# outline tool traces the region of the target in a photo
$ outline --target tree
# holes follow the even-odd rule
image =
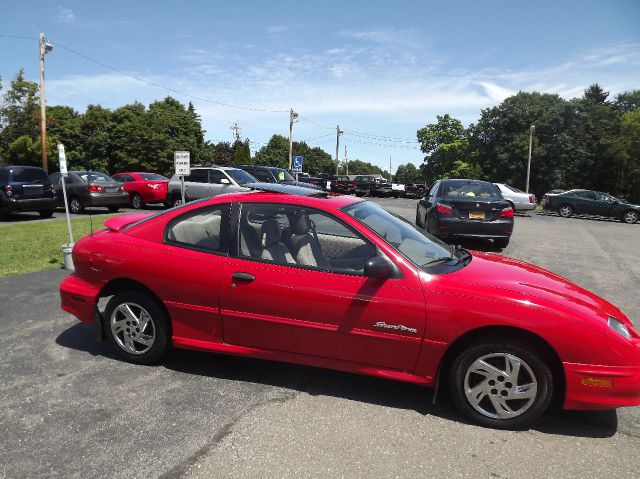
[[[215,145],[215,164],[223,166],[229,166],[233,164],[234,154],[233,148],[229,142],[220,142]]]
[[[424,178],[423,178],[421,170],[416,167],[413,163],[408,163],[399,165],[394,176],[394,181],[398,183],[411,184],[424,183]]]
[[[9,144],[24,136],[29,138],[35,143],[39,138],[39,125],[38,86],[35,82],[24,80],[24,70],[20,69],[10,84],[9,89],[3,94],[3,103],[0,112],[0,151],[7,153]],[[33,158],[28,164],[37,164]],[[20,144],[25,145],[25,141],[21,140]],[[16,161],[9,158],[10,163]]]
[[[244,141],[237,139],[233,145],[233,163],[238,165],[245,164],[250,164],[251,162],[250,144],[248,139]]]
[[[261,165],[268,165],[283,168],[288,168],[288,160],[289,142],[287,138],[281,135],[274,134],[266,145],[261,148],[256,153],[254,157],[254,163]]]
[[[615,108],[618,112],[623,113],[629,112],[640,108],[640,90],[634,90],[630,92],[625,92],[618,95],[614,103]]]
[[[451,172],[456,168],[456,161],[466,159],[468,154],[469,142],[467,136],[467,132],[460,121],[447,114],[443,116],[437,116],[436,124],[429,124],[417,132],[417,137],[421,144],[421,149],[425,156],[424,162],[421,167],[428,184],[437,179],[451,176]]]

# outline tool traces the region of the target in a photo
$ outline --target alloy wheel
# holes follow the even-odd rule
[[[143,206],[143,202],[141,198],[138,194],[134,194],[131,201],[133,208],[137,209],[141,209]]]
[[[572,215],[573,211],[571,207],[567,205],[563,205],[559,210],[560,215],[563,217],[569,217]]]
[[[483,416],[493,419],[511,419],[519,416],[526,412],[535,402],[538,388],[538,383],[531,367],[522,359],[512,354],[506,353],[491,353],[480,357],[471,363],[466,372],[464,379],[464,392],[467,400],[472,407]]]
[[[150,350],[154,343],[156,335],[156,327],[153,318],[145,308],[133,302],[124,302],[119,305],[113,310],[110,320],[110,325],[111,333],[116,343],[121,349],[130,354],[137,355],[143,354]]]
[[[625,223],[632,224],[636,223],[638,221],[639,217],[638,213],[634,211],[629,211],[624,214],[623,219]]]

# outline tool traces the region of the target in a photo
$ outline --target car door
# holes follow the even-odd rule
[[[417,275],[402,275],[398,278],[382,280],[365,277],[356,264],[380,253],[370,240],[332,215],[315,210],[313,214],[322,216],[325,253],[333,263],[317,266],[299,263],[286,251],[287,233],[293,234],[297,229],[288,221],[291,216],[300,212],[301,208],[245,203],[234,207],[239,224],[235,241],[236,251],[224,266],[220,283],[220,301],[225,343],[269,350],[308,355],[342,361],[399,370],[412,370],[416,362],[425,328],[425,307],[423,294]],[[273,241],[264,225],[278,223],[283,238],[274,247],[282,252],[280,259],[264,259],[264,247]],[[339,244],[350,245],[341,256]],[[335,249],[330,254],[326,247],[329,240]],[[314,230],[311,237],[320,234]]]
[[[596,197],[595,192],[591,191],[575,191],[573,195],[576,213],[579,214],[586,214],[595,215],[599,214],[596,205]]]
[[[208,169],[192,169],[191,174],[185,177],[185,197],[187,201],[209,197],[209,184]]]
[[[435,206],[437,202],[437,194],[439,189],[440,183],[439,181],[436,181],[431,187],[425,195],[420,201],[420,203],[424,211],[424,215],[423,224],[425,225],[425,229],[429,232],[429,221],[433,221],[430,214],[432,210]]]
[[[227,193],[241,191],[245,188],[239,186],[221,170],[209,170],[209,196],[214,196]]]
[[[600,192],[595,192],[596,197],[593,208],[595,212],[593,214],[601,216],[608,217],[614,216],[613,212],[614,208],[614,199],[606,193]]]

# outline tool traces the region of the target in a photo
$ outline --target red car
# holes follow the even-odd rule
[[[157,173],[139,172],[126,172],[112,175],[112,178],[119,182],[124,183],[124,190],[129,193],[130,203],[133,208],[138,209],[144,208],[145,204],[163,203],[167,206],[167,191],[169,179]]]
[[[107,219],[105,230],[79,240],[72,251],[76,271],[60,284],[62,308],[97,328],[98,336],[107,339],[123,359],[140,364],[157,361],[173,347],[195,349],[324,367],[437,387],[447,384],[458,408],[477,423],[498,428],[523,428],[543,413],[554,398],[567,409],[606,409],[640,404],[640,337],[629,320],[617,307],[555,274],[516,259],[450,247],[371,202],[350,196],[327,196],[325,192],[273,184],[254,184],[255,191],[229,194],[195,202],[153,215],[138,214]],[[98,310],[98,299],[110,297],[104,311]]]

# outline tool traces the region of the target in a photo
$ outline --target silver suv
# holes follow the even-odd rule
[[[216,196],[220,194],[242,191],[246,191],[245,184],[257,182],[258,180],[250,174],[243,170],[237,168],[227,167],[192,167],[190,175],[186,176],[184,181],[185,187],[185,201],[189,201]],[[171,206],[177,206],[182,204],[181,191],[181,182],[179,176],[173,175],[169,182],[167,194],[167,200]]]

